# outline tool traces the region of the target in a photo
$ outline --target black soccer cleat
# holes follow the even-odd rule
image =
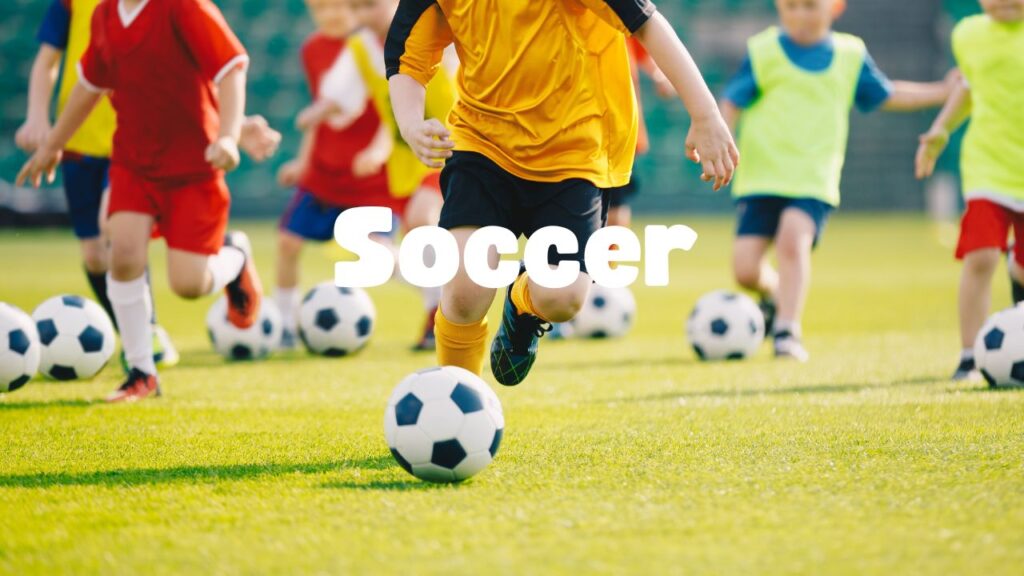
[[[957,382],[973,382],[981,379],[981,374],[977,368],[975,358],[963,358],[960,362],[951,378],[952,381]]]
[[[770,296],[762,296],[758,305],[764,317],[765,333],[768,334],[772,334],[777,310],[776,302]]]
[[[552,329],[552,325],[531,314],[520,314],[511,299],[512,286],[508,287],[504,305],[501,324],[492,342],[490,357],[492,374],[501,385],[512,386],[519,384],[526,378],[536,358],[539,346],[539,339]]]
[[[790,359],[802,363],[809,361],[810,356],[799,337],[787,330],[778,332],[774,336],[774,354],[777,359]]]

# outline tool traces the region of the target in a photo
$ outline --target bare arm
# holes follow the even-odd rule
[[[29,86],[26,120],[18,130],[15,137],[16,145],[23,150],[31,152],[42,144],[51,128],[49,115],[52,97],[57,76],[59,64],[63,55],[63,51],[44,43],[40,47],[32,67]]]
[[[942,106],[949,97],[953,87],[946,82],[939,82],[923,83],[903,81],[895,81],[893,93],[883,106],[883,110],[901,112],[914,111]]]
[[[52,183],[55,177],[55,170],[61,156],[61,152],[69,140],[84,122],[101,99],[102,93],[88,90],[79,82],[74,87],[60,116],[45,140],[23,167],[16,178],[16,185],[20,185],[27,181],[37,188],[41,185],[41,181],[44,175],[48,184]]]
[[[735,134],[738,125],[742,110],[731,101],[729,100],[721,100],[720,107],[723,118],[731,133]]]
[[[402,137],[415,153],[421,162],[430,167],[443,168],[444,160],[450,157],[455,144],[450,137],[450,133],[439,119],[424,119],[426,88],[410,76],[403,74],[395,74],[389,80],[391,102],[397,124]]]
[[[637,37],[676,90],[692,119],[691,129],[686,142],[687,157],[693,161],[702,164],[703,171],[702,180],[714,182],[714,189],[718,190],[730,182],[739,159],[735,143],[712,95],[702,77],[696,64],[664,16],[656,12],[636,33]]]
[[[218,85],[218,92],[220,119],[220,126],[217,140],[210,144],[206,152],[206,159],[215,169],[229,171],[237,167],[240,161],[238,146],[244,119],[246,72],[240,68],[236,68],[224,76]]]
[[[971,114],[972,106],[971,92],[968,86],[961,82],[954,88],[953,92],[935,120],[928,132],[920,136],[920,141],[915,160],[915,174],[920,180],[932,176],[937,161],[948,144],[950,134],[960,127]]]

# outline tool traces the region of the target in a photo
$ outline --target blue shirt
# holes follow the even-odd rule
[[[71,14],[67,0],[52,0],[36,36],[39,43],[46,44],[63,51],[67,48],[70,26]]]
[[[878,67],[870,55],[866,53],[864,63],[857,84],[855,96],[855,103],[858,109],[864,112],[874,111],[888,100],[893,92],[893,84]],[[796,43],[784,34],[780,34],[780,42],[786,55],[794,65],[810,72],[820,72],[825,70],[831,65],[834,54],[834,47],[831,35],[820,43],[810,46],[803,46]],[[749,53],[739,71],[728,83],[723,97],[740,108],[747,108],[759,97],[760,91],[753,70]]]

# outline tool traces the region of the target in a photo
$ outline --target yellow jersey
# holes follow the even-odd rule
[[[78,64],[90,42],[92,16],[96,7],[103,0],[53,0],[39,32],[40,41],[64,51],[61,80],[58,92],[57,115],[63,110],[73,88],[78,81]],[[105,95],[84,123],[68,142],[65,150],[89,156],[106,158],[111,156],[113,136],[116,128],[116,115],[108,99]]]
[[[446,45],[454,43],[461,64],[457,75],[458,99],[448,118],[457,150],[479,152],[513,175],[531,181],[556,182],[574,178],[586,179],[601,189],[628,185],[629,171],[621,168],[632,163],[636,145],[625,144],[612,133],[623,115],[618,109],[631,110],[626,116],[635,116],[636,100],[625,54],[624,34],[636,32],[654,14],[655,6],[647,0],[402,0],[386,44],[387,75],[405,74],[426,86],[437,71]],[[614,35],[623,37],[622,68],[617,47],[607,62],[612,65],[603,74],[600,41],[618,42]],[[599,29],[596,18],[603,20]]]

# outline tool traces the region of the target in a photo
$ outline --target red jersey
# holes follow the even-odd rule
[[[93,13],[90,43],[80,63],[80,83],[92,91],[108,91],[118,119],[113,146],[112,161],[142,177],[152,180],[187,181],[206,179],[218,174],[205,159],[206,147],[219,136],[219,114],[215,85],[232,69],[248,66],[248,58],[243,47],[211,0],[142,0],[132,12],[127,11],[119,0],[104,0]]]
[[[352,174],[352,164],[356,155],[370,145],[381,126],[381,119],[375,107],[367,104],[364,113],[349,126],[341,130],[333,128],[326,121],[317,128],[309,166],[298,185],[326,203],[344,207],[375,206],[396,207],[396,202],[389,192],[386,170],[368,178],[358,179]],[[322,80],[341,54],[346,44],[345,40],[328,37],[315,32],[307,40],[302,49],[301,55],[310,91],[314,98],[318,97]]]

